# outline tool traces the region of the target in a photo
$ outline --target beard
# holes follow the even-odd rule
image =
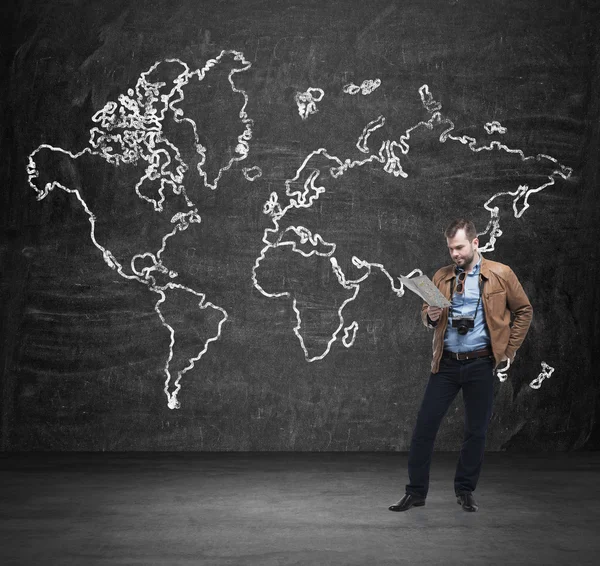
[[[455,260],[455,265],[460,266],[468,265],[474,260],[475,252],[475,251],[472,247],[470,255],[458,260]]]

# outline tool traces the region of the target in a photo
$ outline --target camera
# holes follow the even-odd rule
[[[463,335],[467,334],[468,330],[474,328],[474,317],[463,317],[459,318],[452,318],[452,328],[457,328],[458,334]]]

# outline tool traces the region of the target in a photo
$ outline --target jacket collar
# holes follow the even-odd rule
[[[483,256],[480,251],[481,259],[480,273],[482,278],[486,280],[489,279],[490,272],[489,263]],[[446,267],[446,272],[444,275],[444,281],[450,281],[455,275],[455,268],[454,264],[453,264]]]

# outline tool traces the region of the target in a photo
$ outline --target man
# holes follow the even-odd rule
[[[413,432],[408,461],[409,482],[402,499],[388,508],[392,511],[405,511],[413,507],[425,505],[429,484],[429,473],[434,443],[441,421],[458,392],[462,388],[465,417],[464,437],[454,479],[454,488],[457,500],[465,511],[475,511],[479,508],[473,496],[482,465],[487,427],[491,416],[494,386],[494,370],[499,364],[508,360],[512,362],[528,331],[532,317],[533,309],[517,277],[508,266],[483,258],[478,250],[479,242],[474,224],[463,218],[452,222],[445,231],[448,249],[454,264],[439,269],[432,281],[451,302],[451,306],[443,309],[423,304],[421,314],[425,326],[434,329],[431,372]]]

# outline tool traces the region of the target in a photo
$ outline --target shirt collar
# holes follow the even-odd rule
[[[489,278],[490,269],[487,261],[479,251],[480,259],[477,265],[483,279],[486,280]],[[447,282],[453,279],[456,275],[455,264],[451,264],[446,266],[444,274],[442,276],[443,280]]]
[[[472,270],[470,271],[468,275],[475,275],[479,273],[481,268],[482,258],[481,254],[479,254],[479,258],[478,262],[474,265]],[[463,272],[464,268],[459,267],[457,268],[458,272]]]

